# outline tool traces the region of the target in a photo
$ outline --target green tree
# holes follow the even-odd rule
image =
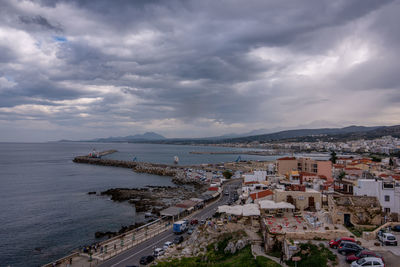
[[[392,169],[394,165],[394,162],[392,158],[390,157],[389,161],[389,165]]]
[[[223,175],[226,179],[230,179],[233,175],[234,174],[230,171],[229,170],[225,170],[223,173]]]
[[[336,164],[337,156],[335,151],[333,150],[332,149],[330,156],[331,154],[330,161],[334,164]]]

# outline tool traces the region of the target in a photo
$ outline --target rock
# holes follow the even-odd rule
[[[182,254],[187,255],[191,255],[192,253],[191,249],[189,248],[191,247],[187,247],[182,250]]]
[[[238,240],[235,247],[236,247],[236,250],[242,250],[246,245],[245,241],[241,240]]]
[[[88,195],[95,195],[97,193],[95,191],[92,191],[88,192]]]
[[[231,241],[230,241],[227,246],[224,250],[225,253],[229,253],[233,254],[236,253],[236,248],[233,242]]]

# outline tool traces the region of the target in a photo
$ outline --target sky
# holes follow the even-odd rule
[[[100,137],[133,135],[153,131],[168,137],[205,137],[263,129],[268,132],[286,129],[332,127],[341,127],[351,125],[400,125],[400,1],[378,0],[281,0],[239,1],[189,0],[173,1],[139,0],[135,1],[105,0],[32,1],[0,0],[0,142],[19,141],[30,142],[66,139],[78,140]]]

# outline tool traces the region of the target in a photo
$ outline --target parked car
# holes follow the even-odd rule
[[[178,236],[174,239],[173,243],[178,244],[182,243],[184,240],[183,236]]]
[[[141,257],[140,262],[140,264],[145,265],[146,265],[152,262],[153,260],[154,262],[154,257],[150,255],[146,256]]]
[[[392,245],[397,246],[397,240],[396,238],[393,234],[384,232],[383,231],[379,231],[377,236],[379,241],[380,241],[385,245]]]
[[[193,227],[191,228],[189,228],[189,230],[187,232],[188,235],[191,235],[193,233],[194,229]]]
[[[204,225],[206,221],[205,220],[201,220],[200,223],[202,225]]]
[[[396,225],[392,227],[391,230],[396,232],[400,232],[400,225]]]
[[[383,263],[382,259],[373,257],[365,257],[367,258],[362,258],[358,260],[353,262],[351,265],[351,267],[365,267],[363,266],[383,267],[385,266],[384,261]]]
[[[229,196],[229,191],[225,191],[224,194],[225,196]]]
[[[174,245],[173,244],[173,243],[169,241],[168,241],[164,243],[163,248],[165,250]]]
[[[358,260],[362,258],[369,257],[374,257],[382,259],[383,263],[384,262],[384,258],[378,253],[372,251],[366,250],[362,250],[358,252],[358,253],[347,256],[346,260],[349,264],[350,263],[354,261]]]
[[[192,219],[190,223],[192,225],[197,225],[198,223],[198,219]]]
[[[154,257],[157,257],[162,256],[165,252],[163,248],[156,248],[153,253]]]
[[[355,254],[364,249],[364,248],[355,243],[346,241],[343,241],[339,244],[338,249],[338,253],[343,254],[341,255]]]
[[[332,239],[329,243],[329,246],[332,248],[337,248],[342,241],[344,241],[356,243],[355,239],[354,238],[346,237],[340,237],[342,238],[337,238],[333,240]]]

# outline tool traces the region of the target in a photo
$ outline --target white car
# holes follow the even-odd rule
[[[367,258],[362,258],[358,260],[353,262],[351,265],[351,267],[362,267],[366,266],[377,267],[385,267],[385,265],[382,260],[383,259],[372,257],[365,257]]]
[[[397,246],[397,241],[396,237],[392,234],[391,233],[387,233],[380,231],[378,233],[378,240],[382,242],[385,245],[392,245]]]
[[[169,241],[168,241],[164,243],[163,249],[165,250],[174,245],[173,244],[173,243]]]
[[[153,257],[158,257],[162,255],[164,255],[165,252],[163,248],[156,248],[154,251],[153,255],[155,256]]]

